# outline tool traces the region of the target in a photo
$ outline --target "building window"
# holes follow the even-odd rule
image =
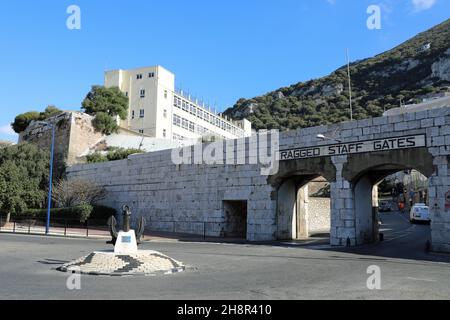
[[[145,90],[143,89],[141,90],[140,91],[140,98],[145,98]]]
[[[189,131],[194,132],[195,132],[195,124],[194,123],[189,121]]]
[[[125,96],[128,97],[129,96],[128,92],[129,91],[125,92]]]
[[[167,118],[167,111],[168,110],[164,109],[163,114],[164,118]]]
[[[139,133],[142,134],[144,134],[144,130],[143,129],[139,129]]]
[[[138,80],[142,79],[142,74],[137,74],[136,79]]]
[[[164,98],[167,99],[168,97],[168,92],[166,89],[164,92]]]
[[[140,112],[140,118],[144,118],[145,114],[145,110],[143,109],[141,109]]]
[[[163,137],[166,138],[167,133],[166,129],[163,129]]]
[[[181,117],[177,116],[179,115],[174,115],[173,118],[173,125],[180,127],[181,127]]]
[[[149,73],[149,78],[154,78],[155,74],[156,73],[153,72]]]
[[[182,128],[184,129],[188,129],[189,124],[188,126],[188,120],[187,120],[183,118],[182,121]]]
[[[135,119],[135,112],[133,109],[132,114],[132,119]]]

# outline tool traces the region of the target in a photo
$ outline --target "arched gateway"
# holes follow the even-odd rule
[[[80,177],[94,180],[107,188],[108,195],[103,204],[119,208],[126,203],[139,215],[146,216],[150,230],[188,232],[216,236],[241,236],[251,241],[300,238],[308,235],[309,219],[312,213],[306,185],[319,177],[330,185],[330,240],[332,245],[357,245],[377,240],[377,195],[375,186],[385,177],[400,170],[415,169],[429,178],[428,200],[432,217],[431,230],[433,250],[450,252],[450,106],[435,109],[284,132],[279,134],[278,170],[269,175],[261,173],[264,166],[254,161],[257,153],[252,148],[252,138],[223,142],[223,153],[227,161],[210,164],[195,162],[181,165],[173,163],[173,150],[131,156],[126,160],[103,164],[79,165],[67,169],[68,178]],[[186,150],[194,155],[197,147],[191,147]],[[266,150],[271,154],[273,146]],[[329,141],[320,140],[325,136]]]
[[[292,206],[295,214],[302,216],[307,215],[301,201],[301,186],[315,176],[324,176],[331,184],[331,202],[330,211],[331,221],[330,240],[332,245],[358,245],[378,240],[378,198],[376,185],[388,176],[399,171],[414,169],[426,176],[429,180],[429,201],[432,220],[432,240],[434,249],[440,251],[450,251],[449,223],[450,219],[450,108],[443,108],[414,113],[343,123],[338,125],[309,128],[288,134],[292,138],[285,144],[281,143],[279,156],[280,162],[280,171],[267,179],[268,183],[275,189],[273,199],[277,199],[277,216],[278,230],[285,231],[284,236],[278,232],[277,237],[281,239],[286,237],[291,238],[292,234],[286,234],[285,217],[291,218]],[[323,136],[327,137],[328,142],[323,142]]]

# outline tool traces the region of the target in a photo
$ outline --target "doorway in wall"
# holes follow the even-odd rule
[[[225,220],[224,236],[230,238],[236,238],[247,239],[247,201],[243,200],[234,200],[232,201],[223,201],[223,206],[224,210]]]

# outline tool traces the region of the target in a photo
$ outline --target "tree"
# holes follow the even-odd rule
[[[103,113],[107,114],[112,117],[118,116],[123,120],[127,119],[128,112],[128,98],[120,91],[118,87],[107,88],[103,86],[92,86],[92,88],[82,103],[82,108],[86,113],[94,116],[99,113]]]
[[[109,135],[113,133],[117,133],[118,129],[119,128],[117,123],[114,118],[113,118],[109,115],[108,114],[103,112],[98,112],[94,119],[92,123],[94,127],[95,128],[103,133],[107,135]]]
[[[40,113],[36,111],[31,111],[21,114],[19,114],[15,119],[11,126],[15,132],[19,134],[20,133],[26,130],[26,129],[32,121],[34,121],[39,120],[40,116]]]
[[[0,211],[7,213],[7,222],[11,214],[19,214],[30,208],[41,208],[45,202],[47,183],[49,168],[49,156],[47,152],[41,150],[33,144],[24,143],[18,145],[0,149]]]
[[[84,204],[94,205],[99,201],[105,198],[106,194],[106,189],[102,186],[99,185],[94,182],[87,180],[79,178],[68,180],[61,180],[55,183],[53,194],[53,200],[57,203],[58,207],[62,208],[66,208],[70,207],[77,206]]]
[[[63,111],[52,105],[50,105],[42,112],[32,111],[21,114],[19,114],[11,125],[13,129],[16,133],[20,133],[26,130],[29,125],[32,121],[42,121],[55,116],[63,112]]]
[[[128,109],[128,98],[122,93],[118,87],[107,88],[103,86],[92,86],[92,88],[82,103],[82,109],[88,114],[95,116],[93,123],[93,126],[99,131],[107,135],[117,132],[118,126],[115,119],[118,115],[123,120],[127,119]]]
[[[45,120],[58,115],[62,113],[63,111],[52,105],[50,105],[44,110],[45,111],[40,113],[40,120]]]

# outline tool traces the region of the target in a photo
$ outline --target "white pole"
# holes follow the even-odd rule
[[[350,117],[351,121],[353,121],[353,117],[352,100],[352,96],[351,79],[350,68],[349,51],[347,47],[347,64],[348,76],[349,94],[350,112]]]

